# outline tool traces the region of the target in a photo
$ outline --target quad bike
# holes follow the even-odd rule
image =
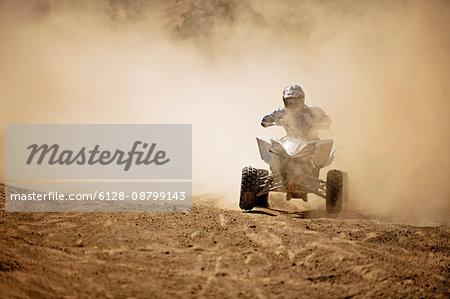
[[[252,210],[255,206],[268,207],[268,192],[285,192],[287,201],[293,198],[300,198],[307,202],[308,193],[316,194],[326,200],[326,209],[328,213],[340,213],[344,195],[346,191],[346,173],[335,169],[328,171],[326,181],[320,180],[319,175],[320,169],[329,165],[333,161],[336,148],[332,148],[333,143],[332,139],[307,141],[298,138],[286,136],[279,140],[265,137],[257,137],[261,158],[270,165],[271,173],[265,169],[257,169],[250,166],[242,169],[240,201],[240,208],[244,210]]]

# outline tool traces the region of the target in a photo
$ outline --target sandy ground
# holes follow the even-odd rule
[[[86,297],[157,297],[282,298],[343,298],[380,297],[415,298],[426,297],[449,298],[449,245],[450,229],[448,225],[428,226],[415,226],[398,224],[353,213],[347,213],[332,219],[320,211],[292,211],[274,200],[271,208],[246,212],[216,207],[214,197],[195,198],[193,213],[4,213],[4,188],[2,184],[2,211],[0,217],[0,297],[61,297],[65,298]]]

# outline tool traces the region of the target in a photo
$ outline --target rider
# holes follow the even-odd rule
[[[310,107],[304,104],[305,95],[303,89],[298,85],[288,85],[283,92],[283,96],[284,108],[280,108],[272,113],[264,117],[261,123],[262,127],[267,127],[275,125],[283,126],[287,133],[287,136],[301,138],[309,141],[310,140],[318,139],[318,130],[325,130],[329,129],[331,122],[330,118],[325,113],[323,110],[317,107]]]

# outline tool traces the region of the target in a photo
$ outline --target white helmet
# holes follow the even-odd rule
[[[283,94],[283,101],[286,108],[291,108],[298,107],[302,104],[304,104],[304,100],[305,96],[303,89],[298,85],[289,85],[284,89]]]

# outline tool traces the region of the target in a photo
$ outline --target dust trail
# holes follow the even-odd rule
[[[261,118],[281,105],[281,90],[288,84],[300,84],[306,92],[306,103],[322,107],[333,119],[332,130],[321,136],[334,138],[339,148],[334,166],[350,173],[352,201],[357,208],[384,215],[396,216],[405,221],[442,221],[450,217],[450,160],[449,155],[449,83],[450,7],[449,1],[402,1],[394,3],[387,1],[306,1],[269,3],[265,1],[220,1],[188,0],[184,1],[29,1],[1,1],[0,6],[0,88],[2,131],[4,123],[192,123],[194,131],[194,192],[233,193],[224,199],[224,204],[237,203],[240,170],[244,165],[264,166],[258,156],[255,135],[282,136],[282,129],[264,129],[259,126]]]

